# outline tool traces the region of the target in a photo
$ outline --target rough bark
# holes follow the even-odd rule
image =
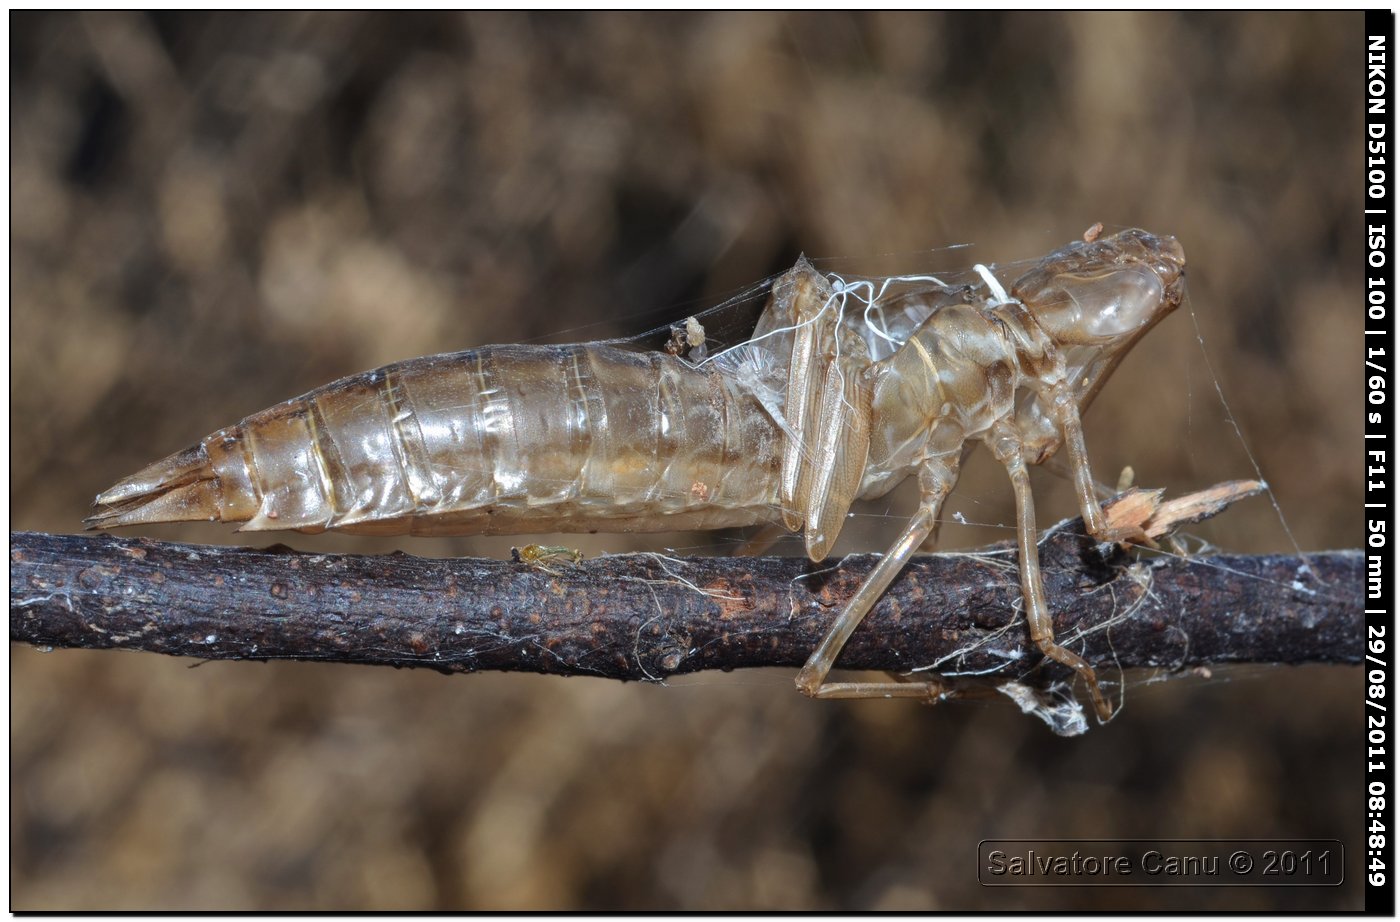
[[[288,659],[434,668],[445,672],[500,670],[651,680],[702,670],[801,665],[874,560],[867,554],[819,565],[795,558],[674,558],[642,554],[536,565],[498,560],[333,555],[175,544],[144,539],[19,533],[11,534],[11,640],[39,646],[130,649],[210,659]],[[1041,542],[1042,567],[1059,640],[1096,665],[1184,668],[1221,663],[1357,663],[1362,655],[1362,555],[1354,550],[1308,555],[1311,572],[1298,556],[1218,556],[1190,559],[1130,552],[1084,538],[1074,522],[1054,528]],[[1025,631],[1013,548],[992,548],[981,553],[924,555],[913,561],[853,636],[838,667],[905,671],[932,666],[945,673],[1021,676],[1040,660]]]

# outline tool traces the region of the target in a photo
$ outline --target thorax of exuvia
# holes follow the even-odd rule
[[[891,356],[870,366],[866,373],[871,387],[872,405],[871,444],[860,498],[874,498],[886,493],[930,458],[950,456],[954,462],[968,440],[985,433],[996,420],[1014,412],[1017,390],[1029,385],[1040,386],[1055,376],[1057,357],[1052,340],[1019,301],[992,305],[952,305],[936,312]]]

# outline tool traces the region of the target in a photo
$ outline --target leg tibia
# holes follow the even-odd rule
[[[859,693],[826,693],[826,679],[838,655],[851,635],[931,531],[942,503],[956,479],[956,460],[950,463],[941,461],[931,462],[921,471],[920,480],[924,495],[919,508],[903,533],[863,582],[842,610],[822,641],[799,673],[796,684],[803,693],[813,697],[861,697]],[[883,685],[887,683],[838,683],[845,691],[864,685]],[[882,690],[867,696],[887,697]]]
[[[993,451],[1006,467],[1014,490],[1017,509],[1017,528],[1019,572],[1026,615],[1030,636],[1045,656],[1072,669],[1086,681],[1099,719],[1106,721],[1111,717],[1111,709],[1099,686],[1095,671],[1082,657],[1056,643],[1040,572],[1034,504],[1027,471],[1017,440],[1003,430],[998,439],[991,443]]]

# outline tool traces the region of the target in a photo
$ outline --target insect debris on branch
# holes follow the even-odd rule
[[[89,526],[105,529],[163,522],[205,520],[239,523],[242,529],[443,535],[711,529],[777,523],[802,534],[808,558],[819,566],[834,545],[854,500],[884,497],[902,480],[917,479],[920,501],[900,534],[870,568],[811,646],[795,684],[815,698],[912,697],[935,701],[967,693],[966,676],[996,673],[995,664],[973,671],[964,660],[978,646],[1019,663],[1051,659],[1081,679],[1101,722],[1114,713],[1086,638],[1140,610],[1152,596],[1151,570],[1131,569],[1142,590],[1103,625],[1064,616],[1049,603],[1028,466],[1059,456],[1073,481],[1086,534],[1104,545],[1153,539],[1143,521],[1123,524],[1101,510],[1081,417],[1128,350],[1183,302],[1186,256],[1177,239],[1129,228],[1105,237],[1097,224],[1076,241],[1036,261],[1000,267],[978,264],[966,273],[853,279],[818,272],[808,259],[729,304],[763,308],[726,328],[742,339],[711,353],[711,329],[725,305],[656,336],[556,347],[501,345],[404,361],[346,378],[254,414],[120,481],[99,495]],[[1016,571],[1026,632],[1039,657],[1002,643],[962,645],[966,632],[949,635],[961,645],[885,663],[901,673],[890,680],[832,681],[829,676],[853,635],[935,529],[969,450],[979,443],[1004,467],[1016,503],[1015,552],[980,557],[995,569]],[[468,653],[504,646],[536,668],[599,669],[557,636],[531,634],[504,618],[497,631],[485,627]],[[717,648],[682,629],[655,672],[635,650],[636,678],[669,674]],[[716,592],[740,604],[718,617],[729,624],[718,639],[762,634],[736,613],[749,610],[729,574],[716,574]],[[524,559],[541,574],[560,579],[556,550],[531,545]],[[633,604],[637,651],[646,628],[658,624]],[[666,573],[708,599],[706,582]],[[812,583],[835,568],[788,577]],[[641,579],[664,617],[653,579]],[[627,672],[625,644],[609,648]],[[423,650],[440,659],[442,644],[423,643]],[[895,601],[896,632],[907,608]]]

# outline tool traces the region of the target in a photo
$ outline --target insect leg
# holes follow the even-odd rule
[[[838,682],[821,684],[812,696],[821,699],[887,698],[918,698],[934,702],[959,695],[955,685],[937,677],[930,677],[926,679],[899,679],[883,682]]]
[[[937,700],[946,694],[950,685],[934,677],[918,682],[880,682],[826,683],[826,679],[838,655],[851,635],[932,530],[942,503],[956,480],[958,458],[950,460],[938,459],[931,460],[920,471],[922,498],[918,509],[903,533],[862,583],[840,613],[825,637],[799,673],[796,683],[801,692],[815,698],[896,697],[921,697]]]
[[[943,520],[936,518],[931,532],[920,545],[919,552],[924,553],[932,553],[936,551]],[[951,460],[951,476],[955,482],[962,465],[970,455],[976,444],[970,440],[965,442],[961,454]],[[938,458],[937,463],[947,465],[946,461]],[[951,483],[948,490],[952,489]]]
[[[935,520],[929,533],[920,544],[918,550],[919,553],[934,553],[937,548],[943,521],[935,516]]]
[[[1030,636],[1044,655],[1072,669],[1084,679],[1088,686],[1095,709],[1101,721],[1109,720],[1113,713],[1099,686],[1095,670],[1082,657],[1055,642],[1053,629],[1040,573],[1034,503],[1019,436],[1008,425],[996,427],[988,442],[993,454],[1004,464],[1011,480],[1016,499],[1019,572]]]
[[[1095,482],[1092,476],[1079,410],[1066,387],[1055,401],[1059,420],[1064,436],[1064,443],[1074,485],[1088,534],[1100,541],[1113,540],[1096,494]]]

